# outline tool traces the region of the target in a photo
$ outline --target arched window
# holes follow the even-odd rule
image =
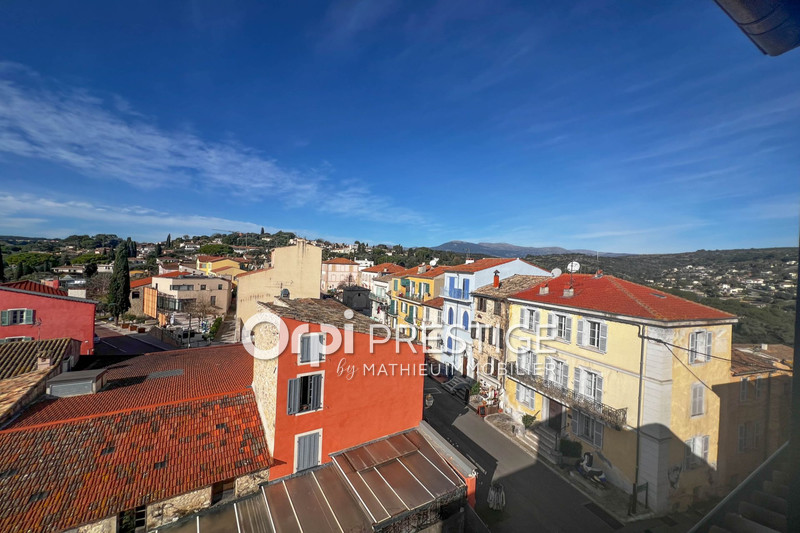
[[[448,350],[452,350],[453,343],[452,338],[453,337],[448,337],[447,342],[447,346]]]
[[[468,313],[469,312],[465,311],[462,318],[462,324],[464,329],[467,330],[469,329],[469,318]]]
[[[453,325],[454,323],[454,312],[452,308],[450,308],[448,312],[448,323],[449,325]]]

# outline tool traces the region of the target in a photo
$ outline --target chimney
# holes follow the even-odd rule
[[[500,281],[499,270],[495,270],[494,272],[493,287],[498,288],[499,288],[500,284]]]
[[[465,263],[464,263],[465,265],[474,263],[474,259],[465,259]]]
[[[421,274],[426,272],[427,270],[427,265],[423,264],[422,264],[418,266],[418,274]]]
[[[49,369],[51,365],[50,356],[45,353],[40,353],[37,358],[37,370],[42,370]]]
[[[549,284],[545,283],[544,285],[540,286],[539,293],[541,295],[548,295],[549,293]]]
[[[565,298],[569,298],[573,297],[574,293],[574,289],[571,287],[567,288],[564,288],[563,293],[563,297]]]
[[[601,278],[603,277],[603,273],[602,269],[598,269],[594,277],[597,278]]]
[[[761,350],[763,351],[767,351],[769,349],[769,345],[767,344],[761,344]]]

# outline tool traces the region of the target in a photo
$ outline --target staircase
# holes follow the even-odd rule
[[[788,473],[790,469],[785,460],[772,460],[780,454],[776,453],[760,470],[755,472],[699,523],[693,528],[692,533],[706,532],[715,533],[784,533],[788,531],[787,520],[787,501],[789,490],[790,477]]]
[[[558,435],[556,431],[544,425],[540,425],[531,430],[523,430],[521,435],[522,440],[537,452],[538,456],[546,460],[555,465],[560,465],[562,455],[558,450]]]

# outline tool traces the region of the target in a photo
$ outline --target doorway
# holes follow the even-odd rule
[[[563,405],[551,399],[549,401],[549,412],[548,427],[558,432],[560,432],[562,428],[563,416]]]

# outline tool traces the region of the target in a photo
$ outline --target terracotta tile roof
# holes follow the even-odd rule
[[[777,344],[768,344],[765,349],[762,345],[742,344],[733,344],[731,354],[731,371],[734,376],[751,373],[761,373],[769,371],[787,370],[793,368],[793,347]]]
[[[334,264],[353,265],[357,265],[359,264],[355,262],[345,258],[334,258],[321,262],[324,264]]]
[[[37,366],[37,360],[40,354],[48,354],[52,361],[60,362],[64,355],[71,355],[72,341],[69,337],[59,339],[35,340],[0,343],[0,379],[5,379],[36,370]]]
[[[383,273],[385,269],[388,274],[396,273],[401,271],[405,269],[405,268],[399,265],[392,263],[383,263],[370,267],[366,268],[361,272],[374,273]]]
[[[197,259],[200,263],[219,261],[217,260],[225,259],[225,257],[221,256],[199,255],[198,254]]]
[[[212,268],[210,272],[219,273],[225,273],[228,271],[234,271],[226,273],[230,274],[244,273],[245,271],[238,267],[232,266],[222,266],[224,267]]]
[[[444,301],[444,297],[438,297],[422,302],[422,305],[425,306],[434,308],[438,309],[442,309]]]
[[[410,268],[404,269],[397,272],[381,276],[375,279],[377,281],[388,281],[394,278],[401,278],[410,275],[415,275],[418,271],[419,266],[415,266]]]
[[[472,263],[445,267],[447,272],[476,272],[490,268],[493,268],[516,260],[516,258],[485,258],[477,260]]]
[[[156,502],[208,486],[216,482],[269,468],[269,456],[254,396],[251,389],[209,398],[191,400],[30,428],[15,428],[0,432],[0,525],[3,532],[42,531],[59,531],[115,515],[121,511]]]
[[[108,368],[106,375],[107,388],[95,394],[39,401],[14,422],[13,427],[17,428],[83,417],[97,416],[111,411],[128,410],[194,398],[199,398],[245,390],[252,384],[253,360],[240,343],[230,345],[169,351],[137,357]],[[177,375],[156,378],[150,377],[154,372],[174,371]]]
[[[36,370],[22,374],[0,381],[0,426],[4,423],[9,416],[12,416],[14,411],[21,408],[24,401],[25,396],[43,382],[54,367],[50,367],[42,370]]]
[[[144,286],[151,285],[153,277],[164,278],[172,278],[180,276],[185,274],[184,272],[176,271],[168,272],[154,276],[139,279],[135,280],[131,280],[130,287],[132,289]]]
[[[316,299],[304,298],[291,300],[280,300],[280,304],[276,302],[271,303],[257,302],[262,306],[281,317],[293,319],[298,321],[319,324],[327,324],[342,329],[345,324],[351,324],[355,332],[370,334],[372,326],[376,326],[376,322],[359,313],[355,313],[351,319],[346,319],[344,313],[351,310],[341,303],[333,299]],[[378,329],[376,334],[384,336],[384,330]],[[396,332],[392,330],[392,339]]]
[[[438,267],[430,268],[425,271],[427,272],[416,274],[411,274],[407,276],[412,277],[431,279],[444,274],[447,270],[448,267],[440,266]]]
[[[68,295],[65,291],[36,282],[32,281],[14,281],[0,284],[0,287],[5,287],[28,292],[34,292],[44,294],[62,296],[66,297]]]
[[[473,295],[478,295],[498,299],[506,298],[553,278],[543,276],[523,275],[516,274],[501,280],[498,288],[494,287],[492,283],[484,286],[472,292]]]
[[[648,287],[627,281],[608,275],[597,277],[590,274],[573,274],[574,286],[574,293],[572,297],[564,297],[563,292],[565,288],[569,288],[570,276],[566,273],[558,277],[543,283],[548,285],[550,291],[545,295],[540,294],[541,284],[512,296],[517,299],[589,310],[660,321],[711,320],[727,320],[736,319],[734,315]]]

